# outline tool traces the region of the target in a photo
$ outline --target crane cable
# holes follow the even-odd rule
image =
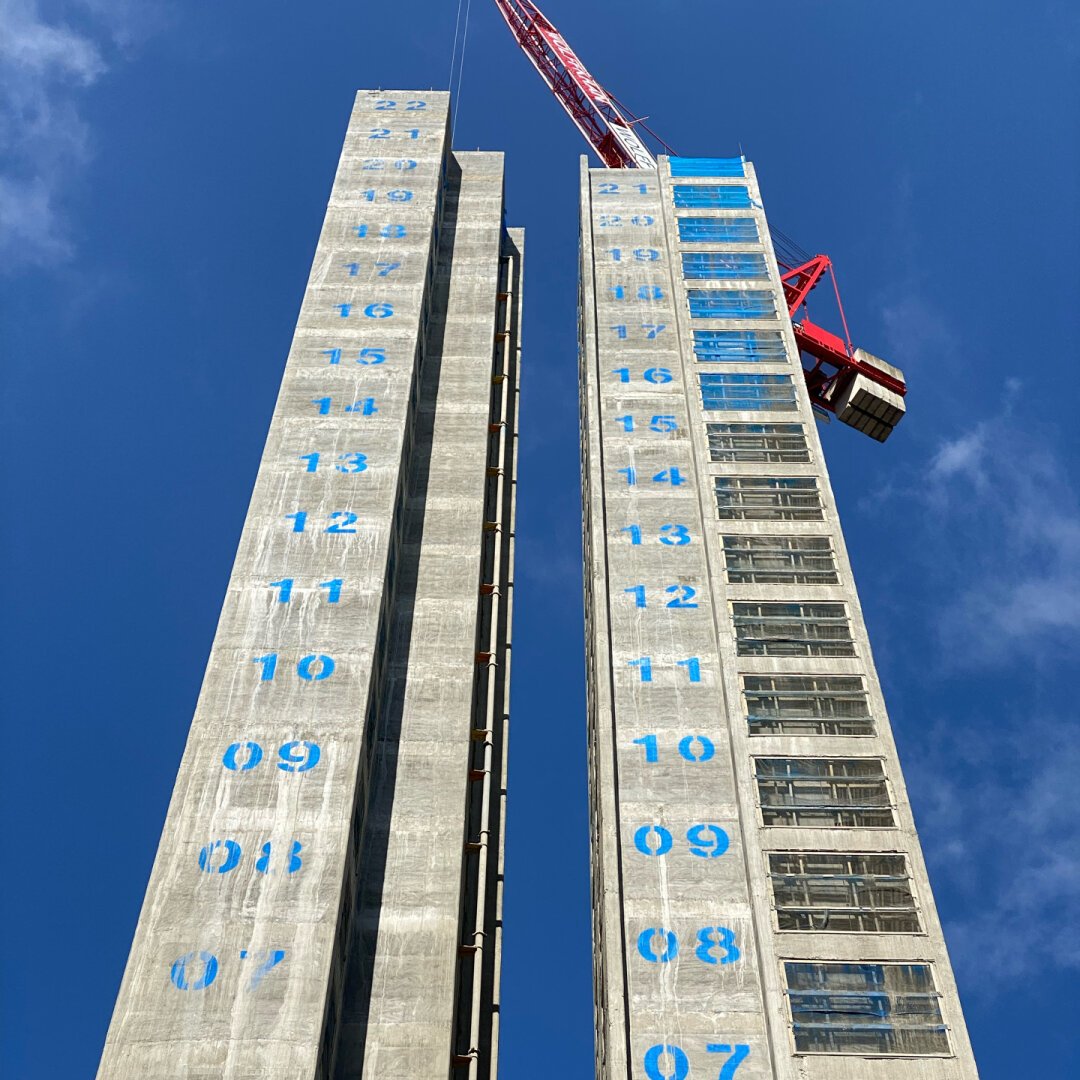
[[[453,37],[453,44],[448,81],[448,90],[452,88],[454,70],[456,62],[456,55],[462,4],[462,0],[458,0],[458,5]]]
[[[471,0],[458,0],[448,86],[454,105],[450,129],[451,147],[453,146],[453,136],[456,129],[457,119],[460,106],[465,55],[471,10]],[[454,89],[455,64],[457,68],[457,90]],[[460,38],[461,43],[460,58],[458,54],[458,42]],[[464,4],[465,9],[464,20],[462,20],[462,8]]]

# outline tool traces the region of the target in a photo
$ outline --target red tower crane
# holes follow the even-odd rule
[[[795,339],[803,356],[803,367],[812,404],[882,442],[904,415],[905,380],[901,371],[872,354],[851,345],[830,257],[820,254],[801,262],[777,257]],[[581,133],[607,168],[658,168],[655,157],[634,129],[644,122],[631,114],[594,78],[555,27],[530,0],[494,0],[516,40]],[[845,332],[844,339],[810,321],[805,309],[807,297],[827,273],[832,280]]]

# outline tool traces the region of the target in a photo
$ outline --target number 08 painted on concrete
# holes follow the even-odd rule
[[[722,926],[708,926],[696,932],[697,946],[694,951],[696,958],[702,962],[711,965],[726,965],[736,963],[741,957],[741,951],[736,944],[734,931]],[[676,958],[679,952],[679,944],[675,932],[659,927],[651,927],[642,931],[637,937],[637,950],[640,956],[651,963],[665,964]]]

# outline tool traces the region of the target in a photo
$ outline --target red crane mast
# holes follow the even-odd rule
[[[902,372],[877,357],[851,345],[830,257],[820,254],[797,266],[780,260],[781,279],[796,341],[804,358],[804,371],[812,404],[883,442],[903,416],[906,387]],[[517,42],[606,168],[656,168],[658,162],[634,129],[641,120],[627,117],[615,98],[594,78],[555,27],[530,0],[494,0]],[[807,315],[795,320],[810,293],[827,272],[831,276],[845,332],[845,339],[811,322]]]

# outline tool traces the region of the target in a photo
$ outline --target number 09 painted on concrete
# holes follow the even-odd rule
[[[314,768],[321,760],[321,750],[319,744],[311,741],[291,741],[283,744],[277,751],[279,759],[277,766],[279,770],[291,773],[305,772]],[[256,768],[263,761],[264,751],[260,744],[250,741],[232,743],[225,751],[222,758],[222,764],[226,769],[236,772],[247,772]]]
[[[718,858],[729,850],[730,840],[728,833],[716,824],[696,824],[687,829],[686,838],[689,853],[700,858]],[[673,849],[673,834],[662,825],[650,824],[639,827],[634,834],[634,844],[637,851],[646,856],[663,856]]]

